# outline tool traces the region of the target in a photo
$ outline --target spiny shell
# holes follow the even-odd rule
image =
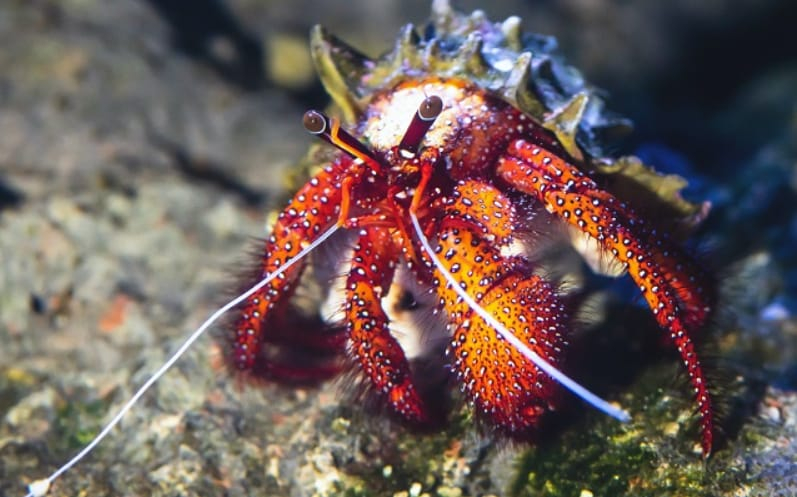
[[[604,175],[614,175],[622,182],[629,182],[646,192],[647,202],[653,201],[670,211],[687,227],[698,223],[705,215],[708,206],[687,202],[679,195],[687,181],[675,175],[661,175],[634,157],[616,159],[604,156],[610,142],[631,131],[630,121],[606,110],[603,100],[577,69],[566,64],[556,52],[557,44],[553,37],[522,32],[520,19],[514,15],[501,22],[491,22],[479,9],[468,15],[455,11],[446,0],[433,0],[430,22],[421,30],[410,24],[402,29],[391,51],[376,59],[371,59],[317,25],[311,33],[311,53],[320,78],[344,121],[352,125],[357,121],[374,92],[389,88],[406,79],[432,76],[464,78],[500,95],[552,131],[572,157],[584,161],[593,170]]]

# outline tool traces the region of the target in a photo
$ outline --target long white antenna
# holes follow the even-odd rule
[[[411,220],[415,231],[424,249],[433,262],[435,266],[443,275],[454,291],[483,319],[494,328],[499,335],[531,361],[540,369],[573,393],[597,409],[622,422],[630,422],[630,416],[625,410],[614,406],[591,392],[563,373],[535,352],[513,334],[488,312],[475,301],[459,284],[436,256],[421,228],[415,213],[410,211]]]
[[[43,497],[47,492],[52,482],[80,461],[100,443],[121,420],[147,390],[166,373],[207,329],[224,314],[267,285],[308,254],[332,235],[341,226],[337,224],[327,230],[319,237],[300,251],[297,255],[289,259],[285,264],[216,311],[194,331],[174,353],[136,392],[105,427],[95,436],[93,440],[70,460],[46,478],[35,481],[28,485],[28,492],[25,497]]]

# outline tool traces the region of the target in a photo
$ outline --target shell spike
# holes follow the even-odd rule
[[[566,103],[547,115],[542,125],[554,133],[569,155],[578,160],[583,160],[583,154],[576,143],[576,134],[589,101],[590,97],[588,92],[583,91],[576,94]]]
[[[431,7],[431,17],[435,22],[436,26],[446,28],[451,22],[454,15],[454,11],[451,6],[449,0],[433,0]]]
[[[542,103],[536,99],[533,93],[529,91],[530,83],[532,79],[532,64],[533,56],[531,52],[527,51],[519,55],[508,75],[504,81],[500,90],[501,95],[511,102],[515,102],[520,108],[534,115],[540,115],[544,113],[545,109]]]
[[[471,29],[478,29],[482,25],[489,22],[486,13],[480,9],[476,9],[469,15],[468,22]]]
[[[500,28],[506,40],[506,43],[509,48],[516,51],[522,51],[522,38],[521,19],[517,16],[511,16],[502,22]]]
[[[434,38],[425,43],[424,54],[424,61],[433,61],[442,59],[441,52],[440,39]]]
[[[361,111],[361,106],[358,100],[363,96],[359,94],[357,83],[374,62],[370,59],[338,38],[328,32],[321,25],[316,25],[311,29],[310,42],[311,56],[322,84],[334,101],[341,108],[345,122],[354,122]]]
[[[484,43],[483,37],[477,32],[473,32],[469,34],[456,56],[456,61],[462,69],[475,74],[480,74],[486,71],[489,67],[482,54]]]
[[[401,30],[392,51],[388,57],[393,70],[397,73],[403,70],[407,66],[416,68],[420,68],[420,62],[418,54],[418,46],[420,42],[420,38],[414,25],[412,24],[407,24]]]
[[[527,51],[520,53],[503,83],[501,91],[504,97],[514,101],[517,99],[517,94],[528,86],[528,83],[531,77],[531,69],[532,53]]]

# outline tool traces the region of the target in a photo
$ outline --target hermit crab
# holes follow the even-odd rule
[[[230,363],[238,370],[252,377],[299,382],[329,378],[350,365],[374,394],[398,417],[417,426],[434,426],[442,416],[438,393],[428,387],[417,361],[437,353],[479,417],[512,439],[533,437],[542,415],[560,406],[562,389],[541,363],[565,370],[572,317],[558,284],[548,281],[535,260],[535,222],[554,223],[593,266],[615,275],[627,273],[683,359],[698,407],[704,455],[712,451],[712,399],[693,340],[711,317],[715,297],[711,277],[680,245],[676,231],[697,221],[706,210],[679,197],[680,179],[659,175],[633,158],[605,158],[601,140],[628,126],[626,121],[605,111],[600,96],[555,55],[553,39],[522,33],[518,17],[494,24],[481,13],[459,14],[443,1],[435,1],[431,23],[421,31],[410,25],[402,31],[392,51],[374,61],[317,27],[312,34],[312,54],[322,80],[335,105],[331,115],[309,110],[304,119],[305,128],[333,146],[314,151],[310,177],[280,212],[263,247],[254,279],[279,273],[244,302],[228,336]],[[415,326],[442,329],[443,344],[424,332],[416,344],[408,345],[396,308],[428,305],[431,310]],[[324,293],[317,319],[308,317],[296,302],[311,277]],[[662,206],[673,220],[649,219],[650,201]]]

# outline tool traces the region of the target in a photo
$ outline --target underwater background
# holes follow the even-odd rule
[[[586,0],[494,1],[453,3],[464,13],[481,8],[493,22],[520,15],[526,31],[555,36],[562,56],[605,93],[606,107],[634,121],[635,132],[615,145],[617,153],[636,154],[662,172],[679,174],[690,182],[683,195],[690,201],[711,201],[711,212],[690,243],[723,282],[722,314],[701,351],[718,370],[725,441],[706,462],[700,456],[690,391],[671,350],[660,344],[631,285],[621,280],[597,282],[604,313],[600,325],[583,339],[595,353],[585,357],[592,382],[632,412],[632,423],[620,424],[580,405],[539,446],[512,445],[479,432],[465,410],[440,434],[418,436],[349,400],[335,381],[317,388],[241,387],[227,371],[218,343],[204,337],[143,399],[94,453],[54,483],[50,495],[477,496],[797,496],[797,48],[792,31],[797,23],[797,4],[789,0],[634,1]],[[116,0],[6,0],[0,4],[0,496],[24,495],[25,485],[50,473],[81,448],[197,325],[227,298],[248,253],[266,233],[268,212],[284,203],[290,175],[312,141],[300,124],[303,111],[329,104],[307,52],[307,31],[318,23],[371,57],[389,50],[402,25],[427,23],[430,1]]]

